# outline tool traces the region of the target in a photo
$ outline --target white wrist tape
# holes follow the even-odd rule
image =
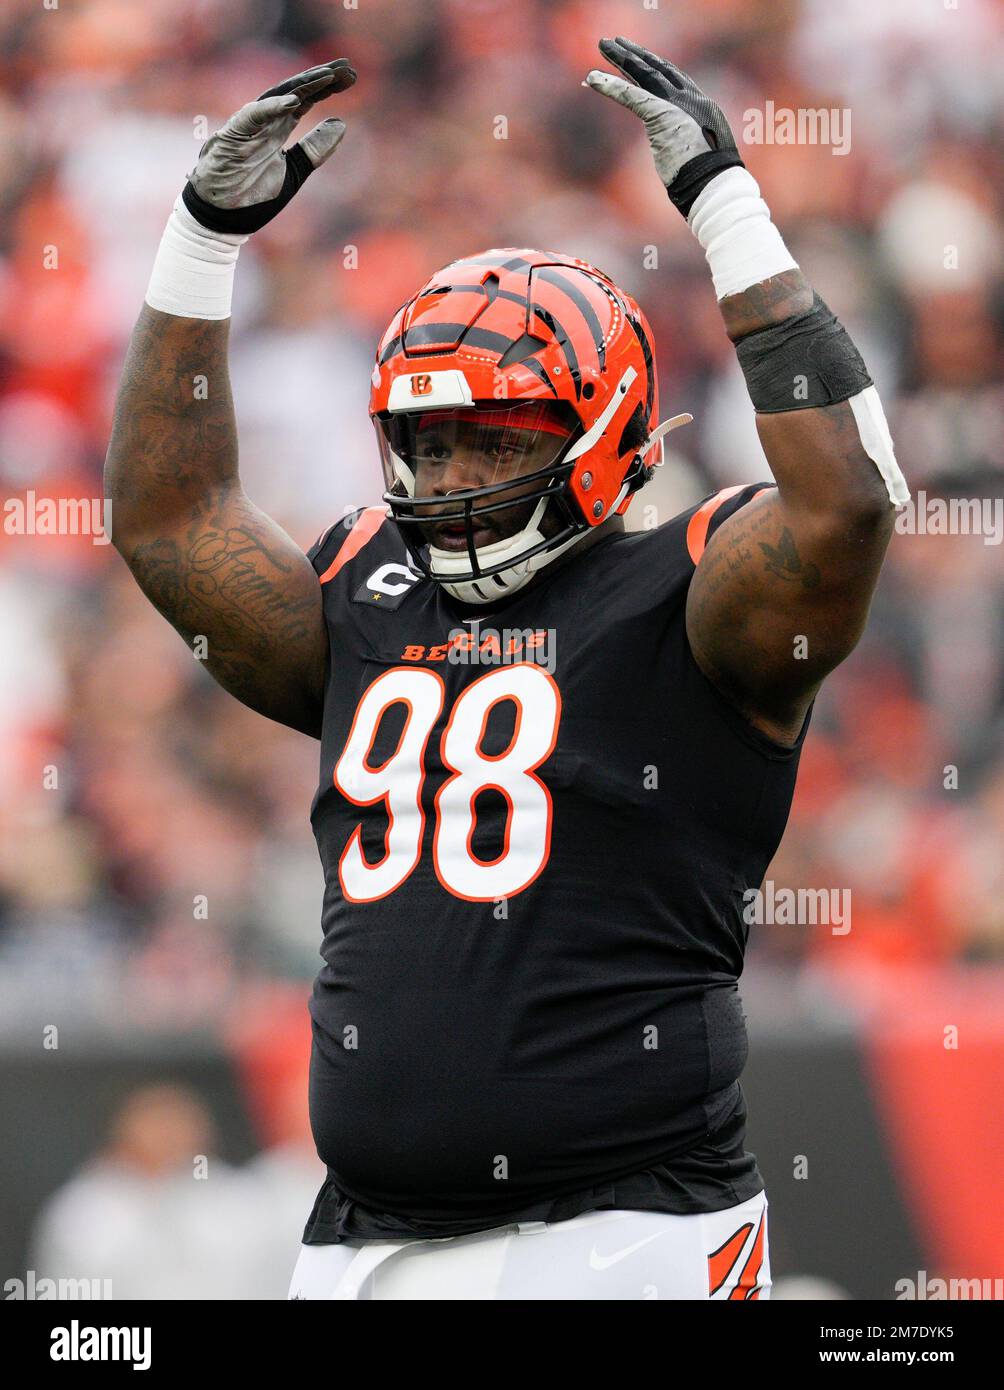
[[[741,292],[752,285],[798,266],[771,220],[769,210],[752,175],[742,167],[731,167],[716,175],[695,201],[688,217],[689,225],[703,248],[712,274],[718,300]]]
[[[156,257],[145,299],[149,307],[177,316],[216,320],[230,318],[234,273],[240,247],[248,239],[248,235],[212,232],[199,224],[188,211],[179,195],[166,225]]]
[[[905,506],[910,500],[909,488],[896,460],[892,438],[877,389],[872,385],[847,400],[855,419],[864,452],[876,466],[885,484],[890,502],[897,507]]]

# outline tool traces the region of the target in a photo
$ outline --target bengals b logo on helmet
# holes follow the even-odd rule
[[[422,396],[430,394],[432,389],[431,376],[424,373],[411,376],[411,394],[414,396]]]

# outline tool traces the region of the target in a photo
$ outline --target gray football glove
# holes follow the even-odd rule
[[[297,124],[315,103],[350,87],[358,76],[346,59],[338,59],[294,75],[244,106],[204,143],[182,195],[186,208],[199,223],[213,231],[249,234],[263,227],[289,202],[307,177],[331,155],[345,133],[345,122],[335,117],[324,120],[287,151],[282,148]]]
[[[743,164],[731,129],[721,109],[681,69],[620,35],[615,40],[601,39],[599,49],[611,64],[619,68],[629,80],[597,70],[589,71],[585,84],[632,111],[644,121],[657,170],[671,200],[685,217],[707,183],[725,168]]]

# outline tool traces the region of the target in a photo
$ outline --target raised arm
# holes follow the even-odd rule
[[[885,481],[864,448],[857,419],[848,399],[802,409],[757,411],[757,429],[778,487],[761,493],[719,527],[700,560],[688,596],[687,631],[695,658],[711,681],[759,727],[782,742],[793,742],[823,678],[851,653],[861,635],[896,514]],[[740,330],[752,360],[758,333],[774,321],[785,331],[802,321],[810,325],[806,343],[793,345],[794,354],[809,349],[821,315],[801,271],[793,270],[754,285],[750,290],[721,300],[720,306],[731,338]],[[792,394],[806,364],[794,358],[778,374],[774,387]]]
[[[851,652],[861,634],[898,505],[908,499],[874,385],[845,331],[814,292],[784,246],[754,181],[743,168],[730,127],[720,109],[679,68],[625,39],[601,41],[601,52],[631,80],[593,71],[586,82],[643,118],[660,177],[706,251],[727,331],[736,346],[754,405],[759,435],[778,486],[759,494],[718,528],[700,559],[688,593],[687,632],[695,659],[708,678],[759,728],[781,742],[793,742],[822,679]]]
[[[207,142],[165,232],[144,307],[132,335],[118,393],[105,471],[105,490],[112,503],[112,538],[147,597],[193,647],[217,681],[245,704],[278,721],[317,737],[320,731],[327,643],[318,576],[300,548],[244,494],[239,478],[237,434],[227,361],[231,283],[239,246],[288,202],[310,172],[332,153],[345,130],[341,120],[325,120],[288,152],[281,150],[299,119],[314,103],[352,84],[356,75],[343,59],[295,76],[243,108]]]

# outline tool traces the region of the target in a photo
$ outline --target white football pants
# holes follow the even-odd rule
[[[291,1282],[289,1298],[307,1300],[767,1300],[770,1290],[766,1197],[762,1193],[742,1204],[715,1213],[682,1215],[629,1211],[597,1211],[562,1222],[513,1224],[459,1237],[372,1243],[302,1246]]]

